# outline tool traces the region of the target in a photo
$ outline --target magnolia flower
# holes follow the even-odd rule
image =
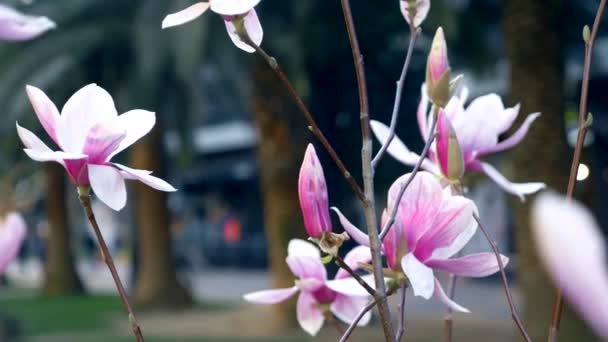
[[[26,87],[27,94],[37,116],[44,129],[61,150],[53,151],[33,133],[17,124],[17,132],[25,147],[24,151],[32,159],[38,161],[54,161],[64,166],[72,182],[78,186],[91,187],[99,199],[115,210],[123,208],[126,202],[126,194],[125,179],[136,179],[158,190],[165,191],[177,191],[174,187],[163,180],[151,175],[151,171],[133,169],[117,163],[110,162],[111,158],[128,147],[150,131],[155,123],[155,113],[142,110],[132,110],[118,116],[112,97],[102,88],[94,84],[90,84],[77,91],[65,104],[60,114],[53,102],[38,88],[31,86]]]
[[[464,163],[462,151],[454,129],[444,110],[442,108],[437,115],[437,134],[435,143],[437,156],[437,161],[442,173],[446,176],[448,180],[460,180],[464,173]]]
[[[198,2],[183,10],[169,15],[165,17],[162,23],[162,29],[180,25],[191,21],[199,17],[208,9],[222,16],[224,20],[228,34],[235,45],[239,48],[250,53],[255,52],[254,48],[241,39],[241,34],[247,34],[254,43],[259,46],[263,38],[263,30],[254,7],[262,0],[210,0],[207,2]]]
[[[3,273],[7,266],[16,256],[26,235],[26,231],[27,231],[25,222],[22,216],[16,212],[11,212],[5,217],[0,219],[0,274]]]
[[[303,215],[305,228],[309,236],[315,238],[321,238],[323,233],[332,231],[332,226],[329,211],[327,187],[322,166],[317,156],[313,145],[309,144],[306,150],[305,155],[300,171],[298,183],[298,191],[300,204]]]
[[[473,215],[477,210],[475,204],[470,200],[462,196],[452,195],[449,189],[443,189],[436,177],[429,172],[419,171],[404,193],[400,203],[394,203],[402,184],[407,181],[412,174],[406,174],[397,179],[389,189],[388,207],[383,216],[383,225],[392,208],[397,204],[398,208],[395,222],[383,241],[383,252],[386,256],[388,266],[395,271],[405,274],[413,290],[414,295],[428,299],[433,296],[455,311],[468,312],[468,310],[451,300],[445,293],[440,283],[434,275],[434,269],[465,277],[485,277],[500,270],[494,253],[478,253],[456,258],[451,258],[465,246],[475,233],[477,228]],[[338,211],[336,211],[344,228],[353,239],[364,245],[370,245],[366,235],[349,222],[347,218]],[[509,260],[501,255],[503,265]]]
[[[366,293],[362,295],[353,295],[345,294],[335,291],[330,288],[334,283],[349,279],[346,270],[340,269],[335,277],[336,280],[328,281],[325,267],[321,261],[319,250],[312,244],[304,240],[292,239],[288,246],[288,254],[286,261],[293,274],[298,278],[293,287],[281,289],[274,289],[248,293],[243,296],[246,301],[259,304],[275,304],[286,300],[298,292],[300,292],[297,302],[297,319],[302,329],[312,336],[316,335],[322,326],[325,319],[324,315],[328,310],[345,323],[350,323],[355,319],[359,311],[368,303],[369,295]],[[358,269],[358,262],[369,262],[371,255],[368,247],[360,246],[355,248],[345,256],[344,260],[353,269]],[[359,322],[358,325],[366,325],[369,321],[371,316],[368,312]],[[361,286],[356,283],[349,283],[357,287]]]
[[[511,127],[519,112],[519,104],[511,108],[505,108],[500,97],[495,94],[491,94],[479,97],[473,100],[465,110],[463,105],[469,92],[465,87],[460,96],[453,96],[445,108],[445,113],[453,127],[463,155],[465,170],[483,172],[507,192],[516,195],[523,201],[525,195],[534,193],[544,188],[545,184],[540,182],[524,183],[513,183],[507,180],[502,174],[489,164],[480,160],[481,157],[512,148],[521,142],[527,133],[530,126],[541,113],[530,114],[518,130],[509,137],[499,142],[497,138]],[[410,151],[401,140],[395,137],[387,150],[395,159],[407,165],[415,165],[421,156]],[[424,141],[428,140],[430,122],[432,113],[428,113],[428,105],[429,101],[423,85],[422,96],[417,115],[419,128]],[[422,164],[423,168],[440,176],[441,171],[437,164],[437,149],[434,145],[429,151],[429,159],[425,159]],[[372,129],[380,143],[384,143],[388,138],[389,128],[382,123],[372,120],[371,125]]]
[[[400,6],[401,11],[407,23],[416,27],[420,26],[427,16],[430,9],[430,0],[399,0]]]
[[[32,16],[26,15],[12,8],[0,4],[0,40],[9,41],[20,41],[29,40],[35,38],[49,30],[55,28],[55,23],[48,18],[43,16]]]
[[[564,296],[599,335],[608,340],[608,268],[606,264],[606,257],[605,244],[601,230],[589,210],[579,203],[565,198],[554,193],[544,193],[539,195],[532,207],[532,213],[531,217],[533,233],[540,257],[552,280],[561,289]]]

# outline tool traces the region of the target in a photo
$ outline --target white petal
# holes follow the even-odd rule
[[[156,121],[155,113],[144,110],[136,109],[127,112],[117,117],[118,121],[126,131],[126,137],[121,142],[118,148],[110,155],[109,159],[133,144],[142,137],[149,133],[154,126]]]
[[[6,267],[16,256],[20,249],[24,239],[25,239],[27,231],[26,223],[21,215],[15,212],[10,212],[4,220],[0,221],[0,275],[4,271]]]
[[[198,2],[181,11],[167,15],[163,20],[161,25],[162,29],[180,25],[191,21],[197,18],[205,12],[209,7],[209,3],[203,2]]]
[[[260,22],[256,12],[252,8],[243,19],[244,21],[244,26],[247,33],[252,42],[259,46],[262,42],[263,38],[263,29]],[[232,20],[224,20],[227,32],[229,36],[235,45],[240,49],[249,53],[255,52],[255,48],[244,42],[239,36],[236,30],[236,28]]]
[[[22,127],[17,123],[16,124],[17,132],[20,139],[27,149],[36,150],[42,152],[48,152],[53,151],[32,132]]]
[[[216,13],[222,15],[237,15],[246,13],[255,7],[261,0],[210,0],[211,6],[211,10]]]
[[[79,90],[69,98],[62,110],[62,113],[57,128],[58,139],[63,149],[68,152],[81,152],[85,142],[88,133],[91,127],[98,123],[109,120],[117,116],[113,100],[109,93],[95,84],[89,84]]]
[[[435,287],[433,295],[436,298],[446,306],[450,308],[454,311],[459,312],[469,313],[470,311],[466,308],[460,305],[454,301],[450,299],[444,291],[439,281],[435,277]]]
[[[121,164],[115,163],[112,164],[130,175],[129,179],[136,179],[149,186],[160,191],[171,192],[177,191],[178,190],[165,181],[157,177],[152,176],[149,171],[130,168]]]
[[[43,16],[34,16],[26,15],[7,6],[0,5],[0,40],[11,41],[20,41],[32,39],[51,29],[55,28],[56,26],[54,22],[48,18]]]
[[[545,188],[547,186],[541,182],[519,183],[513,183],[506,179],[501,173],[488,163],[481,162],[480,165],[482,171],[496,183],[505,191],[509,193],[513,194],[519,197],[522,202],[525,201],[524,195],[532,194],[537,192]]]
[[[30,149],[24,149],[24,152],[32,159],[39,162],[54,161],[63,164],[63,160],[75,160],[84,159],[88,157],[82,154],[76,153],[68,153],[60,151],[45,151]]]
[[[327,281],[325,285],[334,291],[345,295],[352,296],[364,297],[369,296],[369,294],[364,287],[360,285],[358,281],[352,277],[346,277],[348,278],[343,278]],[[374,280],[373,275],[365,275],[360,277],[372,288],[375,288],[375,284]]]
[[[418,154],[411,152],[401,140],[396,136],[394,136],[387,150],[390,155],[402,163],[408,165],[413,166],[417,164],[420,158]],[[387,125],[375,120],[371,120],[370,125],[372,130],[379,142],[383,145],[388,139],[390,129]],[[436,166],[429,166],[433,163],[426,158],[422,166],[426,169],[437,170]]]
[[[118,211],[124,207],[126,203],[126,188],[124,180],[122,176],[118,170],[112,166],[89,164],[88,167],[88,171],[91,187],[98,198],[105,203],[111,208]]]
[[[320,259],[320,252],[318,248],[313,244],[307,241],[300,239],[293,239],[289,241],[288,248],[288,256],[305,256],[313,258]]]
[[[321,328],[324,322],[324,318],[323,314],[318,307],[318,303],[314,298],[312,294],[305,292],[301,292],[298,298],[296,310],[297,310],[297,319],[302,329],[312,336],[315,336]]]
[[[275,304],[286,300],[292,296],[299,290],[295,286],[290,288],[276,289],[258,291],[249,293],[244,295],[243,297],[247,302],[259,304]]]
[[[365,297],[352,297],[340,294],[338,294],[330,306],[331,312],[342,321],[347,324],[351,324],[355,319],[363,308],[369,303],[369,299]],[[371,313],[369,310],[358,322],[357,326],[364,326],[368,324],[371,318]]]
[[[434,289],[434,277],[432,269],[420,262],[412,253],[409,253],[403,257],[401,261],[402,268],[408,278],[409,282],[412,287],[415,296],[420,296],[427,300],[433,295]]]
[[[322,284],[327,279],[325,267],[319,258],[312,257],[308,256],[303,256],[287,255],[286,261],[290,269],[295,276],[303,280],[310,279],[314,279],[318,280]]]

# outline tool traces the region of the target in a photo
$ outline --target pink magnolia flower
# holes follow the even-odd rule
[[[249,302],[260,304],[275,304],[287,300],[299,291],[299,296],[297,300],[297,319],[302,329],[312,336],[316,335],[325,321],[324,310],[328,309],[337,317],[348,324],[355,319],[359,311],[368,303],[369,297],[367,293],[360,295],[350,295],[335,291],[330,288],[334,283],[350,279],[346,270],[340,269],[336,275],[335,280],[328,281],[325,267],[321,261],[319,249],[305,240],[294,239],[289,242],[287,263],[293,274],[298,278],[292,288],[266,290],[245,294],[244,299]],[[369,262],[371,255],[368,247],[359,246],[355,248],[345,256],[345,262],[353,269],[358,269],[358,262]],[[365,325],[369,322],[371,316],[368,312],[358,324]],[[354,286],[361,286],[356,283],[348,283]],[[348,291],[348,286],[339,286],[342,288],[346,287]]]
[[[539,195],[532,207],[531,219],[534,239],[541,259],[554,283],[560,287],[564,296],[589,324],[599,336],[608,340],[608,268],[606,262],[605,242],[599,226],[588,209],[579,203],[551,192]]]
[[[0,274],[4,272],[9,263],[15,258],[21,246],[27,231],[25,222],[22,216],[16,212],[11,212],[5,217],[0,219]]]
[[[261,0],[209,0],[209,2],[198,2],[183,10],[169,15],[165,17],[162,23],[162,29],[166,28],[181,25],[197,18],[209,9],[223,17],[227,31],[232,41],[237,47],[247,52],[251,53],[256,52],[254,48],[242,40],[237,29],[242,25],[252,42],[259,46],[263,39],[263,30],[256,12],[254,8]]]
[[[110,162],[111,158],[131,145],[150,131],[155,123],[155,113],[137,109],[118,115],[112,98],[105,90],[94,84],[90,84],[77,91],[65,104],[60,115],[57,108],[44,92],[33,86],[26,86],[27,94],[37,116],[44,129],[61,150],[53,151],[33,133],[17,124],[17,132],[25,147],[24,151],[32,159],[38,161],[54,161],[64,166],[72,182],[78,186],[91,187],[99,199],[115,210],[121,210],[126,202],[126,194],[125,179],[136,179],[155,189],[163,191],[177,191],[173,186],[161,179],[151,175],[151,171],[133,169],[117,163]]]
[[[55,23],[48,18],[43,16],[32,16],[24,14],[8,6],[0,5],[0,40],[9,41],[20,41],[29,40],[35,38],[49,30],[55,28]]]
[[[438,164],[444,176],[449,180],[460,180],[464,174],[464,163],[462,151],[454,129],[444,110],[441,108],[437,116],[437,134],[435,144]]]
[[[305,228],[309,236],[315,238],[321,238],[323,233],[332,231],[332,225],[329,213],[328,194],[327,187],[322,166],[317,156],[313,145],[309,144],[306,150],[305,155],[300,171],[298,183],[298,191],[300,203],[303,215]]]
[[[460,96],[453,96],[445,108],[446,116],[450,121],[455,131],[463,156],[465,171],[472,171],[483,172],[508,193],[516,195],[523,201],[525,195],[534,193],[544,188],[545,184],[540,182],[522,183],[513,183],[508,180],[497,170],[489,164],[479,159],[486,156],[512,148],[521,142],[527,133],[530,126],[541,113],[534,113],[529,115],[517,131],[509,137],[499,142],[497,138],[511,127],[519,112],[519,104],[511,108],[505,108],[500,97],[495,94],[491,94],[479,97],[473,100],[465,110],[464,105],[468,91],[465,87]],[[402,141],[396,137],[392,141],[387,151],[397,160],[407,165],[415,165],[418,161],[419,155],[410,151]],[[430,115],[428,108],[429,101],[423,85],[422,96],[417,115],[419,128],[424,141],[428,140]],[[435,145],[429,152],[429,158],[423,161],[422,167],[428,171],[440,175],[441,171],[437,164],[437,151]],[[387,126],[380,122],[372,120],[371,127],[378,140],[383,143],[387,140],[389,130]]]
[[[405,274],[415,295],[428,299],[433,296],[455,311],[468,312],[468,310],[448,298],[434,274],[434,269],[465,277],[484,277],[499,271],[498,263],[493,253],[478,253],[456,258],[451,258],[464,247],[476,232],[477,226],[472,214],[478,210],[472,201],[462,196],[452,195],[449,188],[443,189],[436,177],[429,172],[421,171],[413,179],[399,203],[395,203],[401,184],[407,181],[411,174],[403,175],[395,181],[389,190],[387,214],[396,205],[399,205],[395,222],[383,241],[383,252],[387,258],[387,264],[391,269]],[[354,240],[364,245],[370,245],[367,236],[351,223],[340,212],[336,211],[344,228]],[[505,256],[501,256],[504,265],[509,261]],[[383,224],[387,218],[386,213],[383,217]]]
[[[426,18],[430,9],[430,0],[399,0],[400,6],[401,11],[404,17],[407,22],[415,27],[419,27]]]

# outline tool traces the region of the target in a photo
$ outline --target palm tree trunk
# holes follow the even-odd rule
[[[61,166],[55,163],[47,163],[45,167],[47,182],[47,208],[49,231],[47,242],[44,287],[44,294],[50,296],[59,296],[71,294],[78,294],[83,292],[83,287],[74,266],[74,259],[72,254],[70,233],[71,231],[68,216],[68,209],[66,201],[65,172]],[[75,187],[72,195],[76,195]]]
[[[506,0],[505,5],[504,21],[507,53],[511,67],[511,96],[522,104],[521,114],[539,111],[543,114],[534,124],[524,142],[513,152],[513,180],[518,181],[542,180],[547,183],[548,187],[565,192],[568,177],[570,152],[565,144],[562,84],[562,74],[559,32],[559,0]],[[533,341],[546,341],[555,292],[539,262],[529,228],[529,206],[514,201],[516,221],[516,240],[518,255],[518,277],[524,300],[523,317]],[[563,316],[560,339],[564,341],[589,341],[594,340],[582,323],[567,309]]]

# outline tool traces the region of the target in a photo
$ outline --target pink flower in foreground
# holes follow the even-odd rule
[[[497,138],[511,127],[519,112],[519,104],[511,108],[505,108],[500,97],[495,94],[491,94],[479,97],[473,100],[465,110],[464,105],[468,91],[465,87],[460,97],[453,96],[445,108],[445,112],[455,131],[463,156],[465,171],[472,171],[483,172],[508,193],[516,195],[523,201],[525,195],[534,193],[544,188],[545,184],[540,182],[522,183],[513,183],[508,180],[497,170],[489,164],[479,158],[509,149],[520,143],[527,133],[530,126],[541,113],[529,114],[519,129],[509,137],[499,142]],[[396,137],[392,141],[387,151],[397,160],[407,165],[415,165],[418,161],[419,155],[410,151],[402,141]],[[429,101],[423,86],[422,96],[417,115],[420,132],[425,142],[430,133],[429,128],[430,114],[428,110]],[[429,159],[423,161],[422,167],[428,171],[440,175],[440,169],[437,164],[437,152],[435,147],[429,151]],[[371,121],[371,127],[378,140],[383,143],[387,140],[389,130],[387,126],[377,121]]]
[[[5,217],[0,219],[0,274],[4,272],[9,263],[15,258],[21,246],[27,231],[25,222],[23,218],[19,213],[11,212]]]
[[[419,27],[427,16],[430,9],[430,0],[399,0],[401,12],[408,24],[413,24],[414,27]]]
[[[155,189],[163,191],[177,191],[174,187],[163,180],[151,175],[151,171],[133,169],[117,163],[110,162],[111,158],[131,145],[150,131],[155,123],[155,113],[137,109],[118,115],[112,98],[105,90],[94,84],[90,84],[77,91],[65,104],[60,115],[57,108],[44,92],[33,86],[26,86],[27,94],[37,116],[44,129],[61,150],[53,151],[33,133],[17,124],[18,135],[25,146],[24,150],[31,159],[38,161],[54,161],[64,166],[72,182],[78,186],[91,187],[99,199],[115,210],[123,208],[126,202],[126,194],[125,179],[136,179]]]
[[[317,156],[313,145],[309,144],[306,150],[303,162],[300,171],[298,183],[298,191],[300,204],[303,215],[305,228],[309,236],[315,238],[320,238],[326,232],[330,232],[332,229],[331,219],[329,213],[328,194],[327,187],[322,166]]]
[[[599,227],[589,210],[579,203],[553,193],[544,193],[539,195],[532,207],[532,213],[531,217],[533,233],[540,257],[554,283],[562,289],[563,295],[599,335],[608,340],[608,271],[605,246],[605,242]]]
[[[299,291],[300,293],[297,302],[297,320],[304,331],[313,336],[317,334],[325,320],[324,311],[328,310],[345,323],[350,323],[355,319],[359,311],[368,303],[369,297],[367,293],[360,295],[350,295],[335,291],[329,288],[335,283],[345,280],[349,283],[346,288],[350,285],[360,287],[356,282],[348,282],[352,278],[341,268],[333,281],[328,281],[325,267],[321,261],[319,249],[305,240],[294,239],[289,242],[287,263],[292,272],[297,278],[294,286],[289,288],[265,290],[246,294],[243,298],[248,302],[260,304],[275,304],[287,300]],[[345,256],[345,262],[353,269],[358,268],[358,262],[369,262],[372,258],[368,247],[359,246],[355,248]],[[369,321],[371,316],[368,312],[360,321],[358,325],[366,325]]]
[[[392,269],[405,274],[415,295],[428,299],[433,295],[444,304],[456,311],[468,312],[468,310],[448,298],[432,270],[438,270],[464,277],[484,277],[499,271],[498,263],[493,253],[478,253],[456,258],[451,258],[465,246],[475,233],[477,226],[472,214],[477,210],[475,204],[465,197],[452,195],[448,189],[444,190],[435,176],[428,172],[420,171],[406,190],[400,202],[396,204],[395,200],[402,183],[407,181],[411,174],[403,175],[394,182],[389,191],[387,214],[395,204],[398,209],[395,223],[383,241],[383,252],[386,256],[388,265]],[[344,228],[354,240],[364,245],[369,245],[368,237],[344,217],[340,212],[336,211]],[[509,261],[506,257],[501,256],[504,265]],[[386,213],[382,221],[387,219]]]
[[[55,23],[48,18],[43,16],[34,16],[26,15],[8,6],[0,5],[0,40],[11,41],[20,41],[29,40],[35,38],[49,30],[55,28]]]
[[[244,31],[255,44],[259,46],[263,39],[263,30],[256,12],[254,8],[261,0],[209,0],[209,2],[198,2],[183,10],[169,15],[165,17],[162,23],[162,29],[166,28],[181,25],[196,19],[209,9],[222,16],[225,23],[228,34],[235,45],[239,48],[250,53],[255,52],[254,48],[242,40],[239,33],[239,28],[242,27]]]

